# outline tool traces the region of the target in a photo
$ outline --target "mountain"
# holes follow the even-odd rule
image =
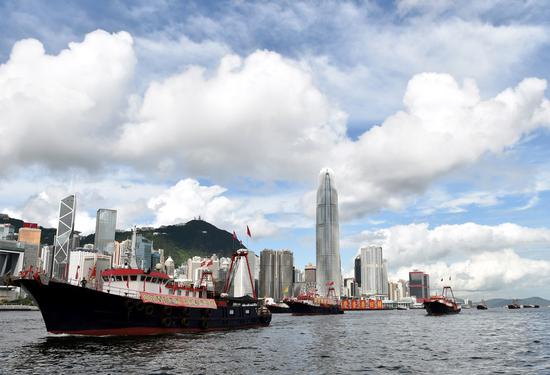
[[[40,226],[38,227],[42,230],[41,235],[41,243],[49,245],[53,245],[54,239],[56,232],[56,228],[45,228]],[[23,228],[24,221],[18,219],[12,218],[5,214],[0,214],[0,224],[9,224],[13,225],[15,229],[16,234],[22,226]]]
[[[157,228],[145,227],[147,228],[138,228],[138,232],[148,239],[153,241],[153,247],[156,249],[164,249],[166,258],[169,254],[178,266],[189,258],[193,256],[209,256],[213,254],[220,256],[230,257],[236,248],[244,248],[244,246],[233,240],[232,234],[213,225],[203,220],[192,220],[184,224],[170,225]],[[127,239],[131,239],[132,234],[131,231],[117,231],[114,238],[118,241],[123,241]],[[81,238],[81,245],[90,243],[94,243],[94,234],[92,234]]]
[[[203,220],[192,220],[185,224],[170,225],[157,228],[148,227],[138,228],[138,232],[148,239],[153,241],[153,245],[154,249],[164,249],[166,257],[170,255],[178,266],[189,258],[195,256],[209,256],[213,254],[220,256],[230,257],[236,248],[244,248],[246,247],[233,240],[232,234],[213,225]],[[42,228],[42,235],[41,242],[44,244],[53,245],[56,228]],[[23,225],[24,221],[12,218],[4,214],[0,214],[0,223],[8,223],[14,225],[16,234]],[[117,231],[114,238],[118,241],[123,241],[131,238],[133,232],[129,231]],[[80,242],[82,246],[86,244],[93,244],[95,236],[94,234],[81,237]]]
[[[529,304],[543,306],[550,306],[550,300],[545,299],[538,297],[531,297],[527,298],[514,300],[512,299],[506,299],[500,298],[496,299],[492,299],[485,301],[489,308],[495,308],[502,307],[506,306],[515,302],[521,305],[525,305]]]

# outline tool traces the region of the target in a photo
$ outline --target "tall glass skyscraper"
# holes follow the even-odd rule
[[[339,248],[339,229],[338,206],[338,198],[335,186],[334,173],[329,169],[322,169],[319,178],[319,186],[317,192],[316,229],[316,273],[317,291],[319,295],[326,295],[330,284],[334,287],[337,296],[341,296],[341,264]]]
[[[96,226],[94,246],[96,250],[100,251],[104,253],[112,255],[114,251],[114,247],[116,226],[117,211],[110,209],[98,209],[96,219]]]

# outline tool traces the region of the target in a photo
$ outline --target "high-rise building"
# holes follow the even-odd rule
[[[6,224],[0,224],[0,240],[14,240],[15,238],[14,226],[8,223],[4,223]]]
[[[319,186],[317,191],[316,228],[316,274],[317,292],[321,295],[326,295],[330,284],[334,288],[336,295],[340,297],[341,291],[341,264],[339,246],[339,228],[338,205],[338,197],[335,185],[334,174],[330,169],[322,169],[319,178]]]
[[[374,296],[387,295],[388,291],[387,280],[387,271],[385,271],[385,265],[382,253],[382,247],[376,246],[367,246],[360,249],[361,275],[361,290],[363,295]]]
[[[347,297],[357,297],[359,293],[358,294],[357,288],[358,290],[357,284],[354,278],[344,278],[344,292],[343,294]]]
[[[175,264],[171,256],[168,256],[167,260],[164,262],[164,266],[166,270],[166,273],[171,276],[174,276],[175,268]]]
[[[52,260],[52,266],[51,270],[53,278],[63,279],[67,278],[71,239],[74,229],[74,220],[76,208],[76,199],[75,195],[69,195],[61,200],[59,211],[59,218],[55,241],[55,248]]]
[[[239,297],[249,295],[253,295],[251,282],[250,278],[252,275],[252,281],[254,284],[254,276],[256,264],[255,260],[256,254],[252,251],[248,250],[246,258],[244,256],[236,259],[234,265],[233,278],[231,286],[230,294],[235,297]],[[251,276],[250,276],[248,271],[248,267],[250,267]],[[246,259],[248,259],[248,265],[247,267]]]
[[[304,273],[304,280],[307,291],[308,291],[312,289],[316,289],[316,266],[312,264],[309,264],[305,266]]]
[[[357,255],[354,261],[354,271],[355,281],[358,287],[361,287],[361,255]]]
[[[99,251],[107,254],[112,255],[114,251],[114,247],[116,226],[117,211],[110,209],[98,209],[96,217],[96,226],[94,246]]]
[[[416,270],[409,272],[409,291],[411,297],[416,297],[417,301],[421,302],[425,299],[429,298],[430,294],[429,287],[429,275],[424,273],[423,271]]]
[[[138,267],[145,270],[152,270],[151,260],[151,256],[153,249],[153,242],[145,237],[141,234],[136,234],[135,253],[136,262]]]
[[[26,245],[24,265],[24,268],[27,268],[31,266],[38,267],[40,262],[40,249],[41,233],[41,229],[39,229],[37,224],[31,223],[24,223],[22,227],[18,230],[18,241]]]
[[[292,285],[294,276],[293,263],[293,252],[286,250],[278,251],[265,249],[260,253],[259,294],[260,297],[271,297],[278,301],[285,297],[292,296]]]

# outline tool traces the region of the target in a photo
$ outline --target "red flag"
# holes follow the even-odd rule
[[[246,231],[247,235],[251,238],[251,233],[248,225],[247,224]]]
[[[96,266],[95,264],[91,272],[90,277],[91,278],[95,278],[96,276]]]

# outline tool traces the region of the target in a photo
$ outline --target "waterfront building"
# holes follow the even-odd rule
[[[418,302],[422,302],[426,299],[430,297],[429,276],[422,271],[414,270],[409,273],[409,286],[410,296],[416,298]]]
[[[67,279],[69,256],[72,235],[74,230],[74,220],[76,208],[76,199],[75,195],[70,195],[60,200],[59,217],[55,241],[54,253],[52,259],[51,275],[55,278],[62,279]]]
[[[229,294],[235,297],[240,297],[248,295],[253,296],[252,287],[248,271],[245,257],[244,256],[237,259],[234,265],[235,269],[233,272],[234,276]],[[248,263],[250,267],[250,272],[253,278],[254,277],[256,265],[256,256],[254,252],[248,249],[248,253],[246,257],[248,259]],[[246,250],[245,248],[240,250]]]
[[[142,269],[147,270],[152,270],[151,260],[151,256],[153,249],[153,241],[146,238],[141,234],[135,234],[135,255],[137,266]]]
[[[115,234],[116,228],[117,211],[110,209],[98,209],[96,217],[96,226],[94,246],[99,251],[106,254],[112,255],[114,251]]]
[[[0,283],[2,283],[4,275],[8,274],[13,275],[17,275],[24,267],[25,246],[21,243],[13,240],[0,240]]]
[[[338,197],[335,184],[334,173],[329,169],[322,169],[319,178],[319,186],[317,191],[316,228],[316,274],[317,292],[321,295],[326,295],[330,284],[334,287],[336,295],[340,297],[342,280],[341,273],[341,265],[339,245],[339,228],[338,205]]]
[[[0,224],[0,240],[15,240],[15,234],[14,230],[15,230],[13,225],[8,223],[4,223],[6,224]]]
[[[41,229],[39,229],[37,224],[33,223],[24,223],[22,227],[18,230],[18,241],[26,245],[24,264],[23,266],[26,270],[31,266],[34,268],[38,267],[40,262],[40,253]]]
[[[164,265],[166,272],[169,276],[174,276],[175,269],[175,265],[173,260],[170,255],[168,257],[164,263]]]
[[[316,289],[316,266],[310,263],[305,266],[304,273],[304,279],[306,291],[309,291],[313,289]]]
[[[294,274],[293,283],[300,283],[304,282],[304,272],[301,270],[295,267],[294,268]]]
[[[388,296],[389,295],[388,284],[387,263],[387,260],[385,259],[383,259],[382,271],[383,287],[382,294],[386,296]]]
[[[361,275],[361,281],[362,285],[361,290],[363,295],[370,296],[388,295],[388,287],[387,272],[385,262],[383,258],[382,247],[378,246],[368,246],[360,249]]]
[[[361,287],[361,254],[357,255],[354,261],[354,273],[355,281],[358,287]]]
[[[349,297],[357,297],[359,296],[357,284],[354,277],[351,278],[344,278],[344,296]]]
[[[270,297],[277,301],[279,301],[285,297],[292,295],[292,287],[294,276],[293,257],[293,253],[288,250],[277,251],[266,249],[260,252],[259,283],[259,297]]]

